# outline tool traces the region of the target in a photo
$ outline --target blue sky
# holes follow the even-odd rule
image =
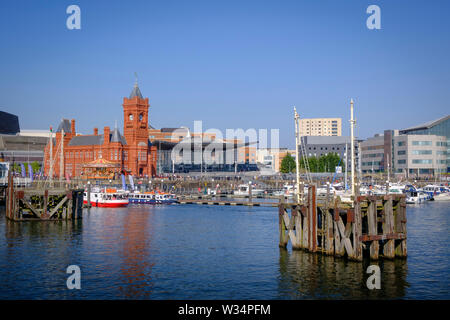
[[[450,25],[448,21],[450,3],[446,1],[371,0],[339,1],[139,1],[49,0],[29,1],[15,0],[0,2],[0,110],[18,114],[22,129],[43,129],[57,125],[62,117],[76,119],[78,132],[90,133],[94,127],[114,126],[115,119],[122,128],[122,99],[131,92],[134,81],[134,72],[138,73],[140,89],[150,100],[150,123],[156,127],[193,126],[193,120],[203,120],[203,128],[268,128],[280,128],[280,145],[294,147],[292,106],[296,105],[301,117],[343,117],[343,133],[348,135],[349,99],[354,98],[358,137],[365,138],[386,129],[400,129],[438,118],[449,113],[450,89]],[[66,25],[66,9],[71,3],[81,7],[81,30],[67,30]],[[381,7],[381,30],[366,29],[367,8],[371,3]]]

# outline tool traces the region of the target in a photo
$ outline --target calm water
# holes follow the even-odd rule
[[[449,239],[450,203],[429,203],[419,206],[407,207],[408,225],[408,260],[378,262],[382,271],[381,290],[371,291],[365,288],[367,262],[362,264],[300,251],[278,249],[278,225],[277,208],[263,208],[186,205],[161,206],[139,205],[123,209],[110,209],[94,208],[85,212],[83,221],[73,222],[41,222],[13,223],[6,221],[3,211],[0,215],[0,299],[250,299],[361,299],[392,298],[419,299],[450,299]],[[82,274],[81,290],[67,290],[66,285],[66,267],[73,264],[80,266]]]

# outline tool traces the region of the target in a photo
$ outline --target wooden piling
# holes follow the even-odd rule
[[[370,252],[370,260],[376,260],[382,258],[393,259],[397,257],[406,257],[407,253],[406,238],[406,214],[405,195],[360,196],[357,192],[352,203],[342,203],[339,197],[327,198],[322,201],[318,201],[315,186],[310,186],[304,203],[286,203],[280,197],[279,210],[280,247],[286,248],[290,239],[293,250],[303,249],[314,252],[341,257],[346,257],[351,260],[358,261],[363,261],[363,248],[368,248]]]
[[[83,190],[79,189],[68,190],[62,189],[35,189],[31,188],[15,189],[12,176],[10,176],[8,182],[6,216],[9,220],[16,221],[25,221],[36,220],[40,221],[47,220],[68,220],[77,219],[82,217]]]

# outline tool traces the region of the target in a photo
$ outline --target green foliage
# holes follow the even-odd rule
[[[283,159],[281,163],[281,166],[280,171],[283,173],[288,173],[295,172],[296,168],[296,165],[294,157],[293,157],[288,153]]]
[[[37,173],[40,170],[41,166],[37,161],[35,161],[31,163],[31,168],[32,166],[33,173]]]
[[[312,172],[334,172],[337,165],[338,167],[340,160],[340,156],[335,153],[328,153],[327,155],[323,155],[319,158],[315,157],[309,157],[308,160],[311,173]],[[304,168],[304,164],[302,160],[300,163],[301,168]],[[342,165],[342,160],[341,163]]]
[[[13,163],[15,164],[11,165],[12,171],[17,173],[22,174],[22,168],[20,164],[21,163]],[[37,173],[40,170],[41,166],[37,161],[35,161],[31,163],[31,168],[32,166],[33,173]],[[28,175],[29,174],[28,163],[26,162],[25,161],[24,166],[26,175]]]

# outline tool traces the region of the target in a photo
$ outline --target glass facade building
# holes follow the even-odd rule
[[[447,172],[450,172],[450,114],[439,119],[432,121],[413,127],[398,131],[401,134],[426,135],[430,135],[445,136],[447,141],[446,143],[447,149],[446,154],[446,158]]]

